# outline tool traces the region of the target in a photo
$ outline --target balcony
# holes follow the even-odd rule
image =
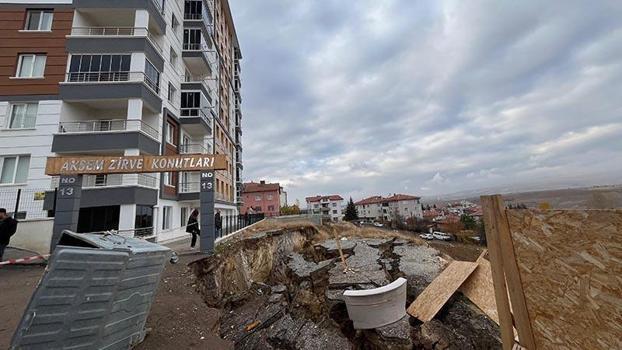
[[[141,120],[114,119],[106,120],[68,121],[59,123],[58,133],[54,135],[52,145],[52,152],[63,153],[104,152],[121,151],[130,148],[138,149],[147,154],[158,154],[160,149],[159,132],[154,128]]]
[[[213,92],[211,87],[209,86],[208,82],[210,79],[214,80],[209,75],[205,76],[206,75],[200,76],[184,75],[182,80],[181,87],[182,93],[185,90],[193,90],[195,91],[200,90],[203,94],[209,105],[213,105]]]
[[[149,13],[149,26],[155,29],[160,34],[166,34],[166,23],[164,7],[165,0],[108,0],[104,1],[100,0],[73,0],[73,6],[81,12],[90,14],[92,16],[101,16],[98,18],[105,18],[106,13],[114,12],[117,17],[107,17],[110,18],[118,18],[120,14],[120,10],[125,10],[125,14],[136,9],[147,9]]]
[[[104,72],[73,72],[67,73],[65,81],[60,83],[60,95],[62,99],[69,102],[90,100],[112,100],[117,99],[140,98],[144,100],[146,106],[156,113],[160,112],[162,105],[162,100],[159,94],[160,90],[159,81],[152,81],[144,72],[112,71]]]
[[[151,174],[109,174],[107,175],[84,175],[83,177],[81,201],[80,204],[82,208],[93,207],[129,204],[135,204],[152,206],[157,204],[157,177]],[[54,203],[54,192],[50,191],[45,193],[44,204],[44,210],[52,210]],[[51,186],[52,189],[58,188],[59,181],[59,177],[52,177]]]
[[[163,70],[164,60],[163,51],[162,47],[158,41],[147,28],[135,27],[125,27],[90,26],[86,27],[73,27],[70,34],[67,37],[67,51],[84,54],[89,53],[107,53],[111,52],[120,53],[145,52],[146,57],[161,71]]]
[[[211,154],[211,153],[208,148],[205,147],[201,144],[191,143],[189,144],[181,144],[179,150],[180,154]]]
[[[188,29],[191,28],[201,28],[208,34],[213,36],[213,19],[209,10],[206,6],[202,6],[202,13],[184,13],[184,28]]]
[[[215,57],[210,60],[210,55],[215,52],[209,45],[204,42],[184,42],[183,45],[182,57],[189,71],[196,76],[210,76],[212,73],[211,60],[215,60]]]
[[[181,108],[180,111],[180,119],[179,117],[180,124],[184,125],[184,129],[192,136],[199,136],[210,135],[212,131],[212,121],[211,117],[207,114],[204,108]]]

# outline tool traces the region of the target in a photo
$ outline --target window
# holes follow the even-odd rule
[[[163,206],[163,217],[162,228],[163,230],[170,229],[171,227],[172,207],[170,206]]]
[[[337,210],[333,210],[333,214],[337,214]]]
[[[25,30],[32,31],[50,31],[52,27],[53,17],[53,12],[50,10],[27,10],[27,16],[26,21]]]
[[[190,208],[185,207],[181,207],[180,218],[180,226],[185,226],[187,222],[188,216],[188,209]]]
[[[153,234],[153,207],[144,205],[136,205],[136,209],[135,224],[136,234],[139,235],[145,236]]]
[[[70,62],[68,81],[73,82],[96,81],[125,81],[129,80],[129,74],[131,59],[131,55],[72,55]]]
[[[166,142],[172,145],[175,145],[175,127],[172,123],[168,122],[167,121],[166,136]]]
[[[273,205],[269,205],[271,206],[268,206],[268,211],[271,212],[275,210]]]
[[[261,195],[256,195],[255,197],[255,201],[261,201],[262,197],[261,199]]]
[[[183,46],[184,50],[201,50],[201,29],[184,29],[184,37]]]
[[[11,129],[34,128],[38,109],[38,103],[21,103],[19,104],[12,104],[11,109],[10,119],[7,127]]]
[[[171,22],[171,26],[174,31],[176,31],[179,25],[179,22],[174,14],[172,14]]]
[[[168,95],[167,97],[169,102],[174,102],[175,100],[176,93],[177,91],[173,85],[169,82],[168,85]]]
[[[172,187],[176,186],[175,185],[173,182],[173,178],[172,173],[168,172],[164,172],[163,175],[163,179],[164,185]]]
[[[182,92],[181,97],[181,116],[199,116],[199,111],[201,104],[201,99],[200,92]]]
[[[155,67],[152,63],[147,60],[146,59],[145,68],[145,83],[156,92],[159,92],[160,73]]]
[[[185,19],[194,20],[201,19],[202,17],[202,10],[203,8],[202,1],[198,0],[194,0],[190,1],[185,1]]]
[[[337,207],[337,203],[332,203],[333,208],[334,207]]]
[[[27,181],[30,159],[30,155],[17,155],[15,156],[7,156],[0,158],[0,184],[17,184],[26,183]]]
[[[22,78],[40,78],[44,76],[44,72],[46,61],[46,55],[38,54],[20,54],[18,60],[18,64],[16,76]]]
[[[106,186],[107,182],[107,174],[97,174],[99,175],[95,175],[95,185],[96,187],[101,186]]]
[[[268,194],[267,197],[268,200],[272,200],[273,199],[273,195],[272,194]]]
[[[171,65],[175,68],[177,64],[177,60],[178,56],[177,54],[171,46],[170,51],[170,58],[169,60]]]

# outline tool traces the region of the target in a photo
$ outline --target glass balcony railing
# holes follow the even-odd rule
[[[62,134],[71,133],[99,133],[123,131],[141,131],[159,142],[159,131],[141,120],[113,119],[108,120],[96,120],[74,121],[68,121],[60,122],[58,132]]]
[[[112,71],[102,71],[98,72],[70,72],[66,74],[65,83],[104,83],[127,82],[142,82],[157,94],[159,94],[159,81],[153,81],[143,72]]]

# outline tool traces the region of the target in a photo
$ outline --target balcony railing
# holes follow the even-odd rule
[[[96,120],[60,122],[58,132],[61,133],[97,133],[123,131],[141,131],[154,139],[159,141],[159,131],[141,120],[113,119],[109,120]]]
[[[183,144],[180,146],[180,150],[179,150],[181,154],[207,154],[211,153],[208,149],[201,144]]]
[[[200,192],[200,182],[185,182],[181,181],[179,185],[179,193],[195,193]]]
[[[156,49],[162,54],[162,48],[154,37],[147,28],[143,27],[93,27],[73,27],[71,30],[71,36],[100,36],[109,37],[132,36],[136,36],[147,37]]]
[[[211,118],[206,114],[204,109],[202,108],[181,108],[181,117],[199,117],[203,119],[207,125],[212,125],[211,122]]]
[[[70,83],[105,83],[128,82],[142,82],[155,92],[157,94],[159,94],[159,81],[155,82],[150,79],[144,72],[135,72],[119,71],[117,72],[108,71],[104,72],[73,72],[67,73],[65,82]]]
[[[102,174],[100,175],[84,175],[83,179],[82,188],[88,189],[89,188],[96,188],[115,187],[136,185],[151,188],[157,188],[157,177],[147,174]],[[57,176],[52,178],[51,184],[51,188],[57,188],[59,185],[59,177]]]
[[[205,53],[212,50],[210,48],[207,44],[203,43],[192,43],[184,42],[183,45],[183,50],[186,51],[200,51]]]
[[[152,1],[155,5],[159,12],[163,14],[164,12],[164,4],[165,0],[152,0]]]

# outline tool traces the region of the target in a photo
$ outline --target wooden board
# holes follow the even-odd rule
[[[478,264],[474,262],[452,261],[449,265],[417,298],[409,307],[407,311],[411,316],[416,317],[424,322],[430,321],[449,299],[453,294],[473,272],[477,268]]]
[[[524,289],[525,298],[537,349],[559,348],[574,349],[622,349],[622,210],[549,210],[545,211],[531,210],[507,210],[514,250]]]
[[[492,272],[490,262],[482,256],[480,256],[477,261],[478,265],[474,272],[462,285],[459,290],[495,322],[499,325],[499,317],[495,300],[493,280],[492,279]]]
[[[517,265],[504,202],[501,195],[496,195],[492,197],[493,208],[497,223],[497,233],[503,261],[503,268],[512,307],[512,311],[514,322],[514,326],[517,331],[521,345],[529,349],[535,349],[535,344],[530,319],[528,313],[521,279]]]
[[[513,323],[503,265],[503,258],[498,234],[499,218],[497,214],[498,210],[497,205],[492,196],[482,196],[481,201],[483,209],[483,216],[485,223],[485,230],[491,265],[491,272],[493,280],[495,300],[497,306],[503,350],[511,350],[514,343]]]

